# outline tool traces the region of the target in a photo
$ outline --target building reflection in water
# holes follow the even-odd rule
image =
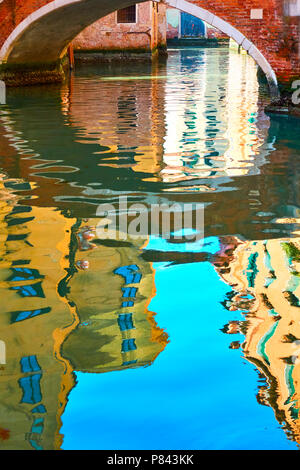
[[[127,193],[132,200],[148,203],[160,202],[163,192],[168,201],[198,201],[200,192],[212,209],[206,212],[206,235],[222,235],[226,233],[241,233],[248,238],[258,238],[260,227],[251,223],[255,211],[250,192],[254,186],[260,194],[260,210],[266,209],[279,191],[278,185],[270,191],[273,181],[266,182],[263,165],[272,148],[273,136],[268,138],[269,119],[258,105],[258,85],[255,65],[249,57],[229,53],[226,49],[212,52],[204,50],[195,54],[194,50],[171,51],[167,64],[146,65],[138,80],[139,69],[129,71],[122,67],[116,69],[107,65],[95,79],[91,68],[91,77],[79,74],[61,89],[51,89],[45,98],[41,89],[29,90],[16,90],[12,96],[12,107],[6,109],[1,118],[4,125],[0,137],[3,158],[2,167],[6,173],[31,182],[30,205],[57,207],[67,211],[72,207],[72,213],[81,218],[95,216],[94,205],[121,193]],[[19,107],[20,98],[28,105],[22,107],[22,118]],[[241,81],[235,79],[236,70],[240,71]],[[45,113],[48,127],[45,132]],[[266,176],[272,181],[273,174]],[[224,199],[223,190],[228,194]]]
[[[18,149],[18,177],[25,178],[36,182],[33,193],[37,199],[31,203],[66,206],[81,197],[83,202],[103,197],[106,191],[126,191],[130,193],[138,190],[154,193],[160,191],[180,192],[215,191],[231,181],[231,177],[257,175],[273,147],[267,138],[270,121],[258,105],[259,89],[254,62],[249,57],[230,53],[225,49],[217,54],[204,50],[196,55],[192,49],[170,52],[167,64],[154,63],[147,66],[138,79],[139,71],[121,69],[103,68],[101,75],[96,81],[78,75],[62,88],[60,108],[49,105],[48,118],[55,132],[66,146],[72,140],[72,149],[66,153],[63,147],[54,148],[52,132],[39,134],[39,125],[43,126],[43,116],[39,107],[33,105],[41,99],[41,91],[36,89],[29,98],[24,90],[15,93],[29,102],[30,117],[21,121],[19,115],[11,116],[9,111],[1,117],[6,126],[7,145]],[[66,184],[54,186],[49,183],[61,180]],[[4,161],[4,169],[8,171],[11,160]]]
[[[97,373],[150,365],[167,344],[167,334],[157,326],[153,313],[146,308],[155,292],[153,271],[150,264],[138,257],[139,245],[130,241],[123,246],[98,240],[94,229],[98,219],[81,221],[67,217],[59,210],[17,205],[9,202],[10,188],[27,189],[28,184],[21,181],[5,181],[5,203],[1,206],[2,248],[0,265],[2,298],[1,325],[1,338],[7,345],[7,364],[0,370],[1,392],[1,449],[47,449],[60,448],[62,437],[59,433],[61,418],[71,390],[75,385],[74,371],[80,371]]]
[[[63,367],[55,358],[53,352],[53,331],[57,328],[61,328],[70,321],[70,314],[66,305],[57,294],[56,286],[60,278],[64,276],[72,219],[67,219],[58,211],[48,208],[41,208],[14,204],[7,197],[5,207],[1,207],[1,257],[0,261],[1,311],[1,338],[6,344],[6,363],[0,372],[1,390],[1,427],[8,430],[10,439],[6,440],[1,447],[8,448],[28,449],[53,448],[57,424],[58,397],[60,390]],[[6,180],[4,184],[7,192],[29,190],[28,183],[21,180]]]
[[[257,174],[260,168],[266,161],[266,157],[271,151],[266,143],[269,126],[269,118],[258,108],[259,86],[257,79],[257,71],[254,63],[247,55],[229,54],[225,49],[222,55],[213,55],[206,49],[195,58],[192,50],[182,50],[181,55],[171,54],[168,63],[169,74],[166,83],[166,133],[163,160],[166,166],[159,172],[164,182],[180,182],[199,179],[207,182],[197,187],[201,191],[214,190],[220,185],[228,181],[230,177]],[[178,67],[178,62],[182,65],[185,78],[181,85],[182,93],[175,95],[171,91],[177,87],[178,78],[171,72]],[[195,184],[189,188],[195,192]]]
[[[87,80],[77,80],[75,84],[72,76],[70,82],[61,92],[62,110],[69,125],[78,130],[76,142],[93,145],[97,142],[99,148],[95,155],[100,168],[127,169],[136,173],[147,179],[147,175],[154,175],[160,170],[162,159],[162,146],[164,138],[164,128],[161,119],[164,114],[164,69],[160,70],[159,64],[154,61],[152,65],[148,64],[141,74],[138,68],[135,76],[131,76],[134,71],[134,63],[131,73],[123,67],[112,69],[104,66],[100,83],[92,83]],[[150,177],[151,182],[157,180]],[[138,145],[142,139],[143,145]],[[97,195],[97,189],[93,189]]]
[[[245,320],[231,317],[223,332],[246,336],[243,344],[233,336],[232,349],[242,348],[245,357],[254,364],[267,381],[258,391],[259,403],[270,405],[292,439],[300,442],[298,413],[300,332],[297,317],[300,304],[300,244],[297,231],[299,220],[297,191],[287,191],[297,187],[297,162],[293,157],[296,132],[283,129],[286,124],[271,123],[258,105],[259,92],[255,66],[249,57],[231,54],[226,51],[196,54],[187,50],[172,52],[167,64],[153,64],[142,77],[133,76],[134,69],[124,77],[124,67],[120,69],[120,78],[114,68],[93,79],[79,75],[47,98],[38,89],[27,95],[25,90],[15,91],[16,104],[2,113],[0,134],[1,166],[5,172],[0,179],[0,236],[1,338],[7,345],[7,363],[1,367],[0,448],[37,449],[60,449],[63,437],[60,433],[62,418],[70,392],[75,385],[75,372],[101,373],[151,365],[166,346],[169,335],[155,322],[155,314],[147,309],[155,293],[155,273],[151,263],[160,261],[176,263],[211,262],[232,291],[224,301],[230,315],[243,313]],[[98,240],[95,229],[98,220],[93,217],[98,203],[125,192],[133,199],[149,203],[165,200],[190,202],[192,194],[206,193],[206,235],[218,236],[222,248],[216,253],[180,251],[174,243],[174,251],[144,250],[148,238],[123,242]],[[275,235],[281,238],[246,242]],[[274,151],[273,143],[282,131],[281,138]],[[292,234],[294,238],[282,238],[282,233]],[[23,107],[20,113],[18,102],[20,95]],[[239,237],[243,230],[248,233],[246,238]],[[295,171],[285,171],[289,164]],[[289,139],[288,146],[282,135]]]
[[[300,328],[299,324],[300,294],[300,238],[244,242],[236,239],[225,241],[224,246],[224,254],[228,253],[231,258],[217,261],[216,268],[223,280],[231,286],[232,290],[225,299],[224,304],[232,316],[230,321],[223,329],[224,333],[232,335],[233,340],[230,346],[233,349],[241,348],[246,359],[253,363],[259,372],[260,378],[264,377],[265,381],[258,389],[257,397],[258,403],[273,407],[276,418],[286,431],[288,437],[300,444],[300,418],[299,414],[300,382]],[[239,335],[244,335],[244,342],[240,344]],[[238,319],[240,313],[244,316],[243,320]]]

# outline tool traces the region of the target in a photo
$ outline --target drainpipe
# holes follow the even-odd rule
[[[73,70],[74,68],[75,61],[74,60],[74,51],[73,44],[71,43],[68,48],[68,53],[70,69]]]
[[[151,28],[147,29],[149,30],[143,31],[129,31],[125,33],[127,34],[146,34],[150,39],[151,41]]]

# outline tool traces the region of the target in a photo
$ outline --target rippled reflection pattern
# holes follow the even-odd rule
[[[255,64],[250,58],[224,48],[171,50],[167,61],[133,65],[111,64],[79,68],[64,86],[9,90],[7,104],[0,109],[0,286],[1,290],[0,449],[23,449],[294,449],[300,444],[299,396],[300,220],[298,186],[300,147],[297,139],[300,124],[297,119],[266,116],[263,110],[267,97],[263,86],[258,83]],[[205,205],[205,241],[181,243],[144,233],[139,239],[109,240],[98,238],[96,210],[100,202],[116,203],[120,195],[127,195],[129,204],[142,201],[150,212],[152,203],[199,202]]]

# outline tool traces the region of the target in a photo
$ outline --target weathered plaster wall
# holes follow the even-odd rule
[[[152,28],[152,2],[148,2],[144,4],[137,5],[137,23],[125,24],[117,24],[117,11],[96,22],[87,28],[81,33],[76,38],[73,42],[74,50],[88,51],[103,50],[150,50],[151,46],[151,37],[153,33]]]

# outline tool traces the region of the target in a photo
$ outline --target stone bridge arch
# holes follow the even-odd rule
[[[242,48],[246,50],[259,66],[265,74],[268,81],[271,93],[273,97],[278,97],[278,84],[276,74],[270,63],[268,61],[263,53],[256,47],[254,43],[247,38],[242,32],[231,24],[212,12],[216,10],[215,8],[210,11],[199,6],[200,3],[205,5],[213,2],[200,1],[194,2],[183,0],[164,0],[165,3],[179,10],[192,15],[215,27],[228,36],[236,41]]]
[[[66,0],[1,0],[0,5],[0,62],[9,83],[17,73],[17,70],[36,70],[37,81],[49,81],[54,78],[62,79],[56,65],[64,55],[69,43],[85,28],[102,17],[120,8],[143,2],[148,0]],[[217,27],[237,41],[254,59],[266,74],[273,96],[277,96],[277,76],[281,83],[288,83],[292,78],[300,75],[299,44],[300,28],[298,18],[285,17],[283,0],[246,0],[242,2],[237,0],[156,0],[162,2],[198,17]]]

